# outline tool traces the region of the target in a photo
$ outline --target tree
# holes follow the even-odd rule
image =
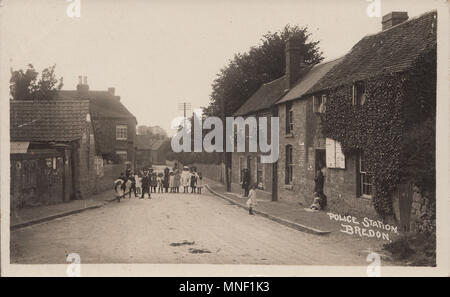
[[[39,74],[35,69],[32,64],[29,64],[25,72],[23,69],[12,71],[11,69],[10,92],[13,100],[47,100],[55,99],[63,85],[63,81],[62,77],[58,80],[55,76],[55,69],[56,65],[54,65],[44,69],[39,78]]]
[[[301,28],[297,26],[286,25],[281,31],[273,33],[269,32],[262,36],[260,45],[252,47],[248,52],[236,54],[226,67],[221,70],[212,84],[212,91],[209,106],[203,109],[204,114],[208,116],[218,116],[221,114],[220,109],[220,103],[223,99],[225,103],[225,115],[228,116],[233,114],[262,84],[278,78],[285,74],[285,44],[288,39],[292,37],[298,38],[303,42],[304,56],[306,65],[312,65],[318,63],[323,60],[322,54],[319,50],[318,45],[319,42],[309,40],[311,35],[306,27]]]

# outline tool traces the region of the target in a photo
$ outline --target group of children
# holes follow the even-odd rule
[[[203,178],[201,172],[197,173],[195,169],[190,169],[186,166],[181,173],[177,168],[172,171],[171,172],[167,166],[162,173],[157,173],[152,170],[154,169],[145,169],[134,173],[129,170],[127,170],[126,174],[122,173],[114,183],[114,187],[119,203],[121,197],[125,197],[128,193],[130,199],[132,191],[136,197],[140,196],[140,200],[144,198],[146,193],[148,194],[148,198],[151,199],[151,193],[178,193],[181,185],[184,189],[183,193],[189,193],[189,186],[191,189],[190,193],[196,193],[201,194],[203,183]]]

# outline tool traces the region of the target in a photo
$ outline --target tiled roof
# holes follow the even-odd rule
[[[243,105],[235,112],[234,116],[243,116],[260,111],[266,109],[270,108],[278,99],[285,94],[286,85],[286,81],[285,76],[282,77],[267,83],[263,84]]]
[[[61,90],[59,93],[59,97],[62,99],[88,99],[90,102],[90,111],[93,118],[98,117],[130,118],[134,118],[134,115],[129,112],[127,108],[120,102],[120,97],[112,95],[107,91],[88,91],[86,95],[82,96],[77,90]]]
[[[10,100],[10,131],[11,141],[70,141],[81,138],[85,128],[87,115],[89,111],[89,102],[86,100],[56,100],[26,101]]]
[[[152,148],[152,143],[150,135],[136,135],[135,144],[136,148],[139,150],[151,150]]]
[[[412,65],[421,54],[436,45],[436,37],[437,13],[432,11],[383,31],[376,34],[365,37],[358,42],[345,57],[343,61],[324,76],[308,93],[311,93],[341,85],[373,77],[385,72],[395,73],[404,71],[411,67]]]
[[[292,89],[284,96],[278,101],[275,103],[278,104],[283,103],[297,99],[301,97],[309,91],[314,85],[316,83],[328,72],[334,67],[344,60],[342,56],[341,58],[326,62],[318,64],[314,66],[304,75],[300,78]]]

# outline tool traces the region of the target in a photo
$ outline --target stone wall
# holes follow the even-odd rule
[[[124,165],[118,164],[105,164],[103,167],[103,174],[96,177],[93,189],[93,194],[97,194],[108,190],[112,190],[114,181],[115,180],[120,176],[120,173],[124,173],[125,169]]]
[[[219,182],[224,183],[225,179],[225,166],[222,164],[206,164],[196,163],[188,166],[193,166],[197,167],[197,172],[201,172],[203,176],[212,180]]]

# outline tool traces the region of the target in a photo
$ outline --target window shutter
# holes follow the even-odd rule
[[[317,98],[314,94],[313,99],[313,111],[314,113],[317,112]]]

